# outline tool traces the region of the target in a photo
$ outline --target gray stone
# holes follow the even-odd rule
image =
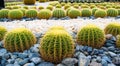
[[[5,60],[7,59],[2,59],[1,62],[1,66],[5,66],[7,61]]]
[[[78,55],[79,56],[81,52],[79,51],[74,53],[74,57],[77,57],[78,59]]]
[[[114,53],[109,51],[108,54],[112,57],[114,57],[118,55]]]
[[[109,66],[117,66],[115,64],[111,63],[109,64],[107,65]]]
[[[108,51],[108,48],[104,47],[100,48],[105,51]]]
[[[113,62],[110,60],[111,59],[106,56],[104,56],[101,58],[109,63]]]
[[[17,55],[11,55],[12,60],[13,59],[16,59],[17,57]]]
[[[30,53],[29,56],[30,59],[34,57],[40,57],[40,54],[38,53]]]
[[[29,56],[28,55],[27,53],[20,53],[19,52],[18,57],[23,59]]]
[[[107,34],[106,37],[106,39],[111,39],[113,37],[112,34]]]
[[[7,60],[9,64],[12,64],[16,61],[13,59],[9,59]]]
[[[35,64],[33,63],[27,63],[23,66],[35,66]]]
[[[0,56],[3,56],[6,52],[7,54],[7,50],[5,49],[0,49]]]
[[[32,53],[38,53],[39,52],[39,48],[37,47],[31,47],[30,50]]]
[[[10,58],[10,54],[9,53],[5,53],[7,54],[3,54],[5,55],[3,56],[5,59],[9,59]]]
[[[112,60],[113,63],[116,64],[120,64],[120,57],[116,56],[118,57],[114,57]]]
[[[98,63],[94,61],[93,61],[88,65],[91,66],[102,66],[102,64],[100,63]]]
[[[110,46],[109,48],[108,46],[108,50],[114,52],[115,51],[115,47],[114,46]]]
[[[29,61],[29,58],[27,58],[25,59],[18,62],[18,63],[23,66],[25,64]]]
[[[92,47],[88,47],[87,50],[88,53],[90,54],[92,51]]]
[[[63,64],[58,64],[55,66],[66,66]]]
[[[74,64],[75,64],[79,61],[75,58],[67,58],[63,59],[62,63],[65,65],[70,66],[74,66]]]
[[[42,61],[41,58],[37,57],[34,57],[30,60],[34,63],[37,64],[41,62]]]
[[[108,64],[106,60],[102,59],[102,66],[108,66]]]
[[[78,65],[81,66],[88,66],[90,62],[90,58],[89,60],[86,56],[82,56],[82,54],[80,54],[79,57]]]
[[[80,45],[76,45],[76,51],[82,51],[82,50],[84,47]]]
[[[112,41],[116,41],[117,40],[116,37],[113,36],[111,39]]]
[[[0,41],[0,48],[3,48],[3,41]]]
[[[93,52],[92,50],[91,55],[95,55],[99,54],[98,50],[97,49],[93,49]]]
[[[102,60],[100,56],[99,55],[96,59],[97,62],[100,63],[101,63]]]
[[[5,66],[14,66],[14,64],[8,64]]]
[[[41,63],[37,65],[39,66],[55,66],[55,65],[49,62],[41,62]]]

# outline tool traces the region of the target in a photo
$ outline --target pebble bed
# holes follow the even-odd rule
[[[101,19],[103,18],[98,18],[93,20],[88,18],[82,19],[78,18],[80,19],[75,19],[63,20],[59,19],[57,20],[37,20],[37,19],[29,21],[21,20],[16,20],[9,22],[0,22],[0,25],[5,26],[8,30],[8,31],[14,28],[23,27],[30,29],[35,35],[38,41],[37,42],[37,43],[28,50],[23,51],[25,52],[19,53],[21,52],[16,52],[12,53],[6,50],[3,46],[4,45],[3,41],[0,41],[0,66],[89,66],[120,66],[120,49],[116,48],[115,41],[116,43],[116,38],[110,34],[106,35],[106,40],[105,44],[102,48],[98,49],[93,48],[88,46],[84,46],[78,45],[76,42],[75,47],[75,52],[72,58],[66,58],[61,61],[61,63],[57,64],[56,64],[49,62],[44,61],[44,59],[42,59],[39,52],[40,40],[45,33],[48,29],[50,27],[55,25],[59,25],[65,27],[66,30],[70,33],[74,40],[76,37],[77,31],[84,26],[88,24],[94,24],[103,29],[107,26],[106,25],[112,22],[120,22],[120,19],[110,18],[105,19],[107,18]]]

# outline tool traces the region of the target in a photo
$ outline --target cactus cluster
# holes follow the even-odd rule
[[[3,40],[4,37],[7,31],[7,29],[5,27],[1,26],[0,27],[0,41]]]
[[[36,11],[38,10],[32,9],[28,10],[27,10],[25,14],[25,16],[29,18],[33,18],[37,17],[38,12]]]
[[[88,8],[84,8],[84,10],[83,8],[81,12],[82,16],[83,17],[90,17],[92,15],[92,11]]]
[[[23,52],[23,51],[28,49],[36,43],[36,39],[34,35],[33,35],[31,31],[25,28],[16,28],[18,29],[14,29],[7,33],[4,38],[4,46],[8,51],[13,52]],[[14,39],[14,40],[13,41],[13,39]]]
[[[111,23],[106,26],[104,30],[105,32],[105,34],[113,34],[111,35],[116,36],[120,34],[120,23],[114,22],[115,23]]]
[[[74,44],[71,36],[64,30],[54,29],[56,30],[52,30],[48,32],[47,32],[41,40],[41,44],[39,48],[40,48],[41,57],[46,61],[53,62],[53,63],[57,63],[61,62],[64,58],[71,57],[73,55],[74,51]]]
[[[107,16],[107,12],[104,10],[100,9],[96,11],[94,15],[96,18],[101,17],[99,18],[103,18]]]
[[[81,16],[81,12],[77,9],[73,8],[74,9],[70,9],[68,12],[68,16],[71,18],[78,18],[76,17]]]
[[[105,39],[104,33],[101,29],[94,25],[88,25],[79,30],[78,34],[77,35],[77,40],[78,44],[82,45],[89,46],[96,48],[101,48],[103,46]]]
[[[32,5],[35,4],[36,0],[23,0],[24,2],[24,4],[28,5]]]
[[[8,18],[13,19],[21,19],[23,16],[23,12],[19,9],[13,9],[15,10],[10,10],[8,14]]]
[[[0,11],[0,18],[8,18],[8,16],[9,10],[7,9],[3,9],[1,10]]]
[[[53,10],[53,12],[52,16],[54,17],[61,18],[66,16],[66,14],[64,10],[60,8],[57,8]]]
[[[114,17],[118,16],[118,11],[114,8],[110,8],[108,9],[107,10],[107,16]]]
[[[52,15],[51,11],[48,9],[43,9],[39,11],[38,16],[39,19],[49,19]]]

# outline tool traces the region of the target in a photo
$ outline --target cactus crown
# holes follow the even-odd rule
[[[118,16],[118,11],[114,8],[109,8],[107,11],[107,16],[114,17]]]
[[[92,15],[92,11],[90,9],[86,8],[85,8],[83,9],[82,9],[81,13],[83,17],[90,17]]]
[[[113,23],[108,24],[104,30],[105,32],[105,34],[111,34],[115,36],[116,36],[120,34],[120,23],[115,22]]]
[[[60,26],[53,26],[48,30],[65,30],[64,27]]]
[[[25,15],[27,16],[25,17],[32,18],[38,17],[37,16],[38,13],[37,10],[33,9],[29,9],[31,10],[26,11]]]
[[[7,18],[8,16],[8,14],[9,10],[7,9],[4,9],[0,10],[0,18]]]
[[[35,4],[36,0],[23,0],[24,2],[24,4],[28,5],[32,5]]]
[[[100,9],[96,11],[94,15],[95,17],[99,17],[103,18],[107,16],[107,12],[104,10]]]
[[[72,38],[66,31],[62,30],[51,30],[51,31],[46,33],[42,39],[41,42],[40,50],[41,56],[44,60],[49,61],[55,63],[57,63],[61,62],[64,58],[71,57],[73,55],[74,51],[74,44]]]
[[[8,51],[13,52],[17,52],[15,51],[21,52],[28,49],[34,44],[36,43],[36,39],[34,35],[33,36],[32,32],[25,28],[16,28],[18,29],[14,29],[9,32],[5,35],[4,42],[4,46]],[[13,39],[14,39],[14,40],[13,41]]]
[[[55,8],[57,9],[53,10],[53,17],[61,18],[66,16],[66,14],[64,10],[60,8]]]
[[[70,9],[68,13],[68,16],[71,18],[78,18],[76,17],[81,16],[81,12],[77,9],[73,9],[75,8],[71,9]]]
[[[120,34],[117,36],[116,47],[120,48]]]
[[[77,35],[77,42],[82,45],[89,46],[96,48],[99,48],[103,46],[105,40],[104,33],[101,29],[94,25],[88,25],[79,30],[78,34]]]
[[[0,27],[0,41],[3,40],[4,37],[7,31],[5,27],[1,26]]]

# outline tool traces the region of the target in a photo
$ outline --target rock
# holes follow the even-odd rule
[[[92,51],[92,47],[88,47],[87,50],[88,53],[90,54]]]
[[[10,54],[6,53],[6,55],[5,53],[3,57],[6,59],[9,59],[10,58]]]
[[[28,62],[29,60],[29,58],[25,58],[25,59],[18,62],[21,66],[22,66]]]
[[[108,64],[106,60],[102,59],[102,63],[101,61],[102,65],[103,66],[108,66]]]
[[[106,56],[104,56],[101,58],[109,63],[113,62]]]
[[[93,49],[93,52],[92,50],[91,55],[98,55],[99,53],[97,49]]]
[[[102,50],[107,51],[108,51],[108,48],[104,47],[101,47]]]
[[[12,64],[16,61],[13,59],[9,59],[7,60],[9,64]]]
[[[81,66],[88,66],[90,62],[90,61],[86,56],[82,56],[80,53],[79,58],[79,60],[78,65]]]
[[[110,39],[111,40],[106,40],[106,43],[115,44],[115,42],[114,41]]]
[[[106,42],[105,47],[109,47],[114,45],[111,43],[107,43]]]
[[[2,59],[1,62],[1,66],[5,66],[7,61],[5,60],[7,59]]]
[[[67,58],[63,59],[62,63],[65,65],[70,66],[74,66],[74,64],[75,64],[79,61],[75,58]]]
[[[93,61],[88,65],[91,66],[102,66],[102,64],[100,63],[98,63],[94,61]]]
[[[84,47],[80,45],[76,45],[76,47],[75,51],[82,51],[82,50]]]
[[[100,63],[101,63],[102,60],[100,56],[99,55],[96,59],[97,62]]]
[[[30,50],[32,53],[38,53],[39,52],[39,48],[37,47],[31,47]]]
[[[98,50],[99,54],[103,54],[104,52],[104,50],[100,50],[102,49]]]
[[[116,42],[117,39],[113,36],[111,39],[112,41]]]
[[[114,52],[115,51],[115,47],[114,46],[110,46],[109,48],[108,46],[108,50]]]
[[[34,57],[40,57],[40,54],[38,53],[30,53],[29,56],[30,60],[31,59]]]
[[[14,64],[8,64],[5,66],[14,66]]]
[[[7,50],[5,49],[0,49],[0,56],[2,56],[7,53]]]
[[[39,66],[55,66],[55,65],[49,62],[41,62],[41,63],[37,65]]]
[[[27,63],[23,66],[35,66],[35,64],[33,63]]]
[[[89,46],[83,46],[85,47],[81,50],[86,51],[87,51],[88,47]]]
[[[120,66],[120,57],[116,56],[118,57],[114,57],[112,60],[113,63],[117,65],[118,63]]]
[[[3,41],[0,41],[0,48],[3,48]]]
[[[19,52],[18,57],[23,59],[29,56],[28,55],[27,53],[20,53]]]
[[[42,61],[41,58],[37,57],[34,57],[30,60],[34,63],[37,64],[41,62]]]
[[[106,39],[111,39],[113,37],[112,34],[107,34],[106,37]]]
[[[12,60],[13,59],[16,59],[17,57],[17,55],[11,55]]]
[[[115,64],[111,63],[109,64],[107,65],[109,66],[117,66]]]
[[[74,53],[74,57],[78,58],[78,56],[79,56],[81,52],[79,51]]]
[[[114,53],[109,51],[108,54],[112,57],[114,57],[118,55]]]
[[[58,64],[55,66],[66,66],[63,64]]]

